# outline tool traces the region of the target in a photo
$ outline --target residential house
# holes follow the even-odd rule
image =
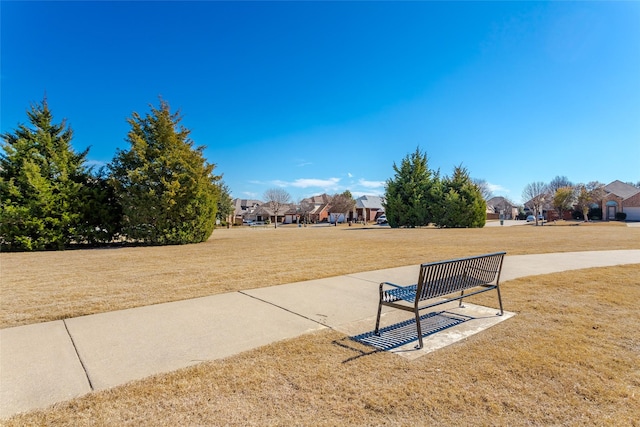
[[[626,220],[631,221],[640,221],[640,188],[616,180],[604,187],[605,195],[601,202],[601,206],[604,219],[609,220],[615,220],[617,212],[622,212],[626,213]]]
[[[329,210],[331,197],[325,193],[320,195],[314,196],[302,200],[299,206],[299,213],[303,219],[311,223],[317,223],[329,220]]]
[[[275,222],[282,223],[289,223],[293,222],[290,213],[296,211],[296,205],[292,204],[282,204],[277,214],[271,209],[270,205],[267,203],[256,208],[251,219],[255,221],[261,221],[275,223]]]
[[[384,198],[379,196],[364,195],[356,199],[355,212],[355,217],[349,219],[352,220],[363,221],[367,222],[374,221],[385,212],[383,204],[384,202]]]
[[[524,203],[524,214],[528,216],[531,215],[537,216],[541,213],[546,220],[553,220],[553,214],[557,217],[557,213],[555,209],[552,205],[551,197],[545,197],[543,201],[541,206],[538,207],[538,212],[534,212],[534,203],[533,199],[530,200]]]
[[[238,225],[242,225],[243,220],[256,220],[255,212],[257,208],[263,204],[263,202],[258,200],[242,199],[237,198],[233,200],[234,208],[234,224]]]
[[[518,214],[518,207],[512,204],[509,200],[504,197],[500,196],[496,196],[486,201],[487,209],[487,219],[500,219],[500,215],[503,215],[501,219],[515,219]]]

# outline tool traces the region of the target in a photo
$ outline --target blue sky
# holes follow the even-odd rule
[[[419,147],[427,153],[430,168],[447,175],[461,163],[474,178],[486,180],[497,194],[521,203],[523,188],[529,183],[566,175],[572,182],[640,181],[640,2],[119,2],[1,1],[1,132],[11,131],[26,120],[26,109],[46,95],[55,120],[66,118],[74,131],[74,147],[80,151],[90,146],[89,159],[92,164],[108,164],[118,148],[128,149],[126,120],[134,111],[144,115],[160,96],[181,113],[195,145],[206,145],[205,156],[223,176],[234,197],[260,199],[268,188],[284,187],[295,201],[314,194],[350,191],[355,195],[384,193],[384,182],[393,176],[392,165]]]

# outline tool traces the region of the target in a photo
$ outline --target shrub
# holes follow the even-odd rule
[[[624,212],[617,212],[615,216],[615,219],[619,221],[625,221],[627,216],[628,215]]]

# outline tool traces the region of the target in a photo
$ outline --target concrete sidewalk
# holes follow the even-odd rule
[[[270,343],[329,327],[351,336],[373,330],[377,308],[378,284],[382,281],[391,281],[400,285],[415,283],[419,267],[415,265],[294,283],[93,315],[0,330],[0,418],[7,418],[14,414],[39,408],[159,373],[168,372],[205,361],[220,359]],[[640,263],[640,250],[626,250],[511,256],[505,258],[501,281],[522,277],[582,268]],[[412,346],[400,348],[399,353],[406,357],[414,358],[484,329],[513,315],[495,317],[495,310],[469,304],[464,314],[473,320],[426,338],[424,350],[414,350]],[[383,321],[385,325],[395,322],[400,312],[384,310]],[[509,301],[504,301],[505,309],[509,309]],[[408,313],[401,313],[406,320]]]

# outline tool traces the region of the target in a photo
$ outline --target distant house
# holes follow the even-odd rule
[[[504,215],[502,219],[515,219],[518,214],[518,207],[513,205],[509,200],[502,196],[498,196],[490,199],[486,201],[487,209],[487,215],[488,219],[499,219],[500,215]]]
[[[546,220],[550,220],[557,219],[557,214],[555,209],[552,204],[550,198],[546,197],[539,208],[537,208],[541,211],[534,212],[534,203],[533,198],[524,203],[524,214],[528,216],[529,215],[536,215],[542,214]]]
[[[282,205],[277,214],[277,216],[268,204],[263,204],[255,209],[250,219],[254,221],[261,221],[275,223],[275,222],[282,223],[287,223],[286,218],[287,213],[293,209],[295,212],[295,205],[291,204]]]
[[[364,195],[356,199],[355,212],[355,218],[350,219],[361,221],[375,221],[380,215],[384,214],[385,210],[383,205],[384,201],[384,197],[376,196]]]
[[[307,221],[313,223],[321,222],[329,220],[329,209],[331,198],[328,194],[321,194],[318,196],[309,197],[300,201],[300,215],[306,218]]]
[[[622,212],[626,213],[626,220],[633,221],[640,221],[640,188],[616,180],[604,187],[605,195],[602,200],[601,205],[604,219],[609,220],[615,220],[617,213]]]
[[[258,207],[264,203],[258,200],[244,199],[240,199],[238,198],[233,200],[234,208],[234,223],[237,225],[242,225],[243,220],[256,220],[256,216],[255,213]]]

